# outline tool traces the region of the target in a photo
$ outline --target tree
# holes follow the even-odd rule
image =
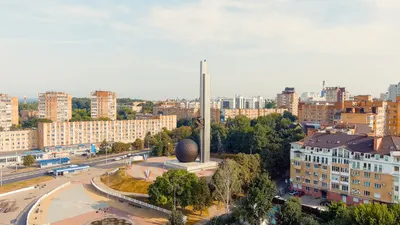
[[[109,121],[111,120],[107,117],[102,117],[98,118],[98,121]]]
[[[18,104],[19,111],[24,110],[38,110],[38,102],[36,101],[34,102],[30,102],[25,104],[21,103]]]
[[[192,134],[192,128],[189,126],[182,126],[177,128],[172,131],[172,137],[176,143],[183,139],[189,138]]]
[[[139,106],[142,106],[142,111],[144,114],[153,113],[154,103],[150,101],[146,101],[145,103],[139,104]]]
[[[91,106],[91,99],[89,98],[79,98],[73,97],[72,100],[72,109],[82,109],[88,111],[86,112],[90,112]]]
[[[234,159],[237,163],[239,165],[240,171],[240,177],[242,181],[242,186],[245,191],[249,186],[260,173],[261,171],[261,167],[260,156],[257,154],[250,154],[238,153]]]
[[[152,133],[148,132],[145,137],[144,140],[144,144],[146,148],[150,148],[150,146],[154,146],[156,143],[155,137],[150,134]]]
[[[210,206],[212,201],[209,187],[208,186],[206,178],[202,177],[199,180],[198,184],[194,187],[193,194],[193,209],[196,210],[200,211],[200,216],[202,216],[203,210],[209,206]]]
[[[14,131],[19,130],[21,129],[21,125],[12,124],[11,128],[10,126],[10,131]]]
[[[136,150],[139,150],[144,149],[144,144],[143,140],[142,140],[138,138],[132,143],[132,147]]]
[[[83,108],[85,109],[73,109],[72,112],[72,119],[71,117],[70,122],[81,121],[90,121],[94,120],[92,119],[89,111],[87,111],[87,109]]]
[[[268,174],[263,173],[259,176],[254,181],[249,188],[247,196],[240,202],[238,209],[240,215],[247,221],[251,224],[262,224],[268,219],[269,213],[273,206],[272,201],[274,197],[276,192],[276,188],[274,183],[270,180]]]
[[[118,109],[117,114],[117,119],[120,120],[131,120],[135,119],[136,112],[131,109],[127,107],[120,107],[122,108]]]
[[[168,219],[168,223],[166,224],[171,225],[184,225],[186,224],[184,220],[184,217],[181,211],[177,210],[172,210],[172,211]]]
[[[112,146],[112,148],[111,148],[113,153],[119,153],[127,151],[129,151],[129,150],[131,146],[130,144],[126,143],[119,142],[115,142]]]
[[[165,205],[171,208],[174,208],[175,204],[184,208],[193,203],[193,199],[195,188],[198,185],[199,181],[198,177],[193,173],[189,173],[188,171],[180,169],[170,169],[165,173],[157,177],[155,182],[149,186],[149,200],[154,204],[161,205]]]
[[[27,167],[32,166],[34,164],[35,160],[33,156],[32,155],[28,155],[24,157],[23,161],[23,165]]]
[[[52,123],[52,120],[48,119],[32,117],[22,123],[22,128],[37,128],[39,123]]]
[[[177,128],[181,127],[182,126],[188,126],[192,127],[193,125],[193,119],[183,118],[181,120],[180,118],[177,122]]]
[[[302,214],[302,210],[300,200],[297,198],[290,198],[289,200],[285,202],[283,206],[282,205],[278,213],[278,220],[281,222],[278,224],[285,225],[297,225],[301,222]]]
[[[218,201],[222,201],[225,205],[225,209],[227,213],[229,213],[233,195],[238,195],[241,191],[241,185],[242,185],[240,177],[240,169],[238,164],[234,160],[227,159],[220,163],[219,167],[216,171],[212,178],[211,183],[215,190],[215,197]]]
[[[385,204],[373,203],[369,203],[371,204],[361,204],[354,208],[354,216],[355,224],[364,225],[373,225],[377,224],[382,225],[394,225],[399,223],[395,220],[398,215],[394,215],[393,211],[389,209],[389,207]]]
[[[300,221],[300,225],[319,225],[319,222],[312,217],[308,215],[309,216],[303,216]]]
[[[266,108],[270,109],[275,108],[276,108],[276,104],[275,100],[268,99],[270,100],[266,100]]]

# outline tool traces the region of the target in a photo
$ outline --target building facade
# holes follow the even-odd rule
[[[159,132],[164,128],[171,130],[176,128],[177,122],[175,114],[170,116],[154,116],[150,119],[140,120],[127,120],[105,121],[64,122],[46,123],[40,123],[37,131],[39,138],[39,147],[43,149],[47,147],[54,146],[74,145],[78,144],[99,143],[105,140],[109,142],[122,142],[129,143],[133,142],[138,138],[143,139],[149,131],[152,135]]]
[[[96,91],[91,93],[91,117],[95,119],[102,118],[108,118],[112,120],[116,120],[117,116],[117,100],[116,93],[108,91]]]
[[[349,94],[344,87],[326,87],[325,91],[326,97],[326,101],[329,102],[343,102],[349,99]]]
[[[299,104],[298,118],[299,122],[317,122],[321,124],[328,125],[333,124],[335,120],[334,116],[337,110],[338,112],[336,105],[331,103],[324,103],[312,102],[304,103],[303,102]]]
[[[176,115],[177,119],[178,120],[185,119],[189,119],[196,118],[200,117],[200,109],[198,108],[189,108],[169,107],[154,107],[153,110],[153,115]],[[221,113],[220,109],[216,108],[211,108],[211,120],[212,122],[219,123],[221,119]]]
[[[18,125],[19,121],[18,106],[18,98],[14,97],[11,97],[6,94],[0,94],[0,126],[2,130],[9,130],[12,125]]]
[[[277,108],[282,108],[286,109],[292,114],[297,116],[298,114],[299,97],[295,91],[295,88],[286,87],[284,91],[281,93],[277,95]]]
[[[222,117],[224,121],[229,118],[235,118],[236,116],[243,115],[249,118],[250,119],[255,119],[261,116],[265,116],[269,115],[273,113],[277,113],[282,114],[287,110],[285,109],[226,109],[222,111],[222,113],[221,117]]]
[[[6,131],[0,132],[0,152],[12,152],[20,150],[27,150],[36,149],[39,147],[38,134],[37,130],[19,130],[17,131]]]
[[[39,93],[38,98],[38,102],[39,118],[43,118],[52,120],[54,122],[60,122],[69,121],[72,117],[72,99],[71,95],[69,95],[63,92],[47,92],[45,93]]]
[[[370,137],[366,135],[355,135],[320,133],[316,133],[302,141],[291,144],[291,165],[290,174],[291,187],[296,190],[302,190],[308,195],[335,201],[342,201],[347,204],[352,205],[363,203],[375,202],[392,203],[399,203],[400,169],[400,138],[388,136],[382,137]]]

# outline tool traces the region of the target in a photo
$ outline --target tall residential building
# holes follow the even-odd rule
[[[243,96],[237,95],[235,97],[235,107],[233,108],[240,109],[244,109],[246,104],[245,103],[245,98]]]
[[[388,89],[387,95],[387,99],[385,100],[392,101],[396,101],[396,97],[399,96],[400,96],[400,83],[396,84],[391,84]]]
[[[108,118],[112,120],[116,120],[117,116],[117,106],[116,93],[108,91],[94,91],[96,92],[91,92],[91,117],[95,119],[102,118]]]
[[[233,98],[225,98],[227,99],[222,99],[221,102],[221,108],[224,109],[234,109],[236,104],[235,101],[237,99]]]
[[[286,87],[284,91],[281,93],[277,95],[277,108],[282,108],[286,109],[291,113],[294,115],[298,115],[298,111],[299,97],[295,91],[295,88],[290,87]]]
[[[349,94],[344,87],[327,87],[325,91],[326,91],[326,101],[331,102],[342,102],[349,99]]]
[[[385,203],[399,203],[400,172],[400,137],[387,136],[383,137],[372,137],[365,135],[356,135],[321,133],[315,133],[301,141],[292,143],[290,153],[290,177],[291,187],[296,190],[303,190],[306,194],[317,198],[321,198],[336,201],[341,201],[349,205],[356,205],[362,203],[382,202]]]
[[[39,93],[38,98],[38,102],[39,118],[44,118],[52,120],[54,122],[60,122],[69,121],[72,117],[72,99],[71,95],[69,95],[63,92],[47,92],[45,93]]]
[[[0,94],[0,126],[3,130],[7,130],[13,125],[18,125],[19,121],[18,108],[18,98],[14,97],[11,97],[6,94]]]

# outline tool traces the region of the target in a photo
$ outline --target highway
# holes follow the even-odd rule
[[[65,168],[69,166],[70,165],[64,165],[62,166],[58,166],[38,169],[34,171],[32,171],[3,176],[3,184],[6,184],[21,181],[38,177],[43,176],[47,174],[47,171],[57,168]],[[122,156],[123,155],[127,155],[128,153],[123,154],[113,155],[111,157],[99,159],[93,159],[84,164],[89,165],[89,166],[103,169],[107,169],[124,165],[125,164],[125,160],[123,160],[115,161],[115,159]],[[132,156],[145,154],[146,153],[150,153],[150,151],[146,150],[147,151],[142,151],[137,153],[133,153]],[[107,160],[107,165],[106,163]]]

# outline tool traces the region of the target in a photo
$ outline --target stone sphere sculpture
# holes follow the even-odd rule
[[[185,163],[190,162],[194,162],[196,159],[199,153],[198,145],[193,140],[187,139],[183,139],[177,144],[175,150],[175,154],[179,162]]]

